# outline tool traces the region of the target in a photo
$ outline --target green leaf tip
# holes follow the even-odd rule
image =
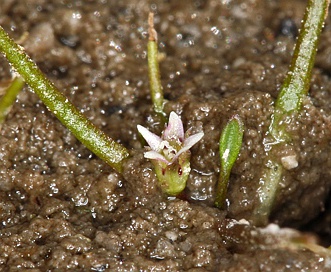
[[[217,208],[222,208],[224,204],[226,196],[229,179],[232,168],[239,154],[242,145],[244,129],[244,126],[239,115],[234,115],[227,123],[221,134],[219,143],[220,165],[221,163],[220,175],[217,187],[215,204]]]
[[[24,85],[24,80],[19,76],[14,78],[9,87],[5,90],[5,94],[1,97],[0,102],[0,128],[1,130],[1,125],[4,121],[13,104],[15,101],[18,94],[22,89]]]

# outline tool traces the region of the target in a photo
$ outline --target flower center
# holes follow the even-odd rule
[[[164,156],[170,163],[176,155],[177,154],[177,150],[171,145],[170,144],[169,142],[164,140],[160,144],[160,149],[161,149]]]

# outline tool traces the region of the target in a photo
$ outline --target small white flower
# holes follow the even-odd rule
[[[158,177],[164,190],[169,194],[176,195],[185,188],[187,178],[190,171],[190,154],[189,149],[200,140],[204,135],[203,131],[185,138],[183,124],[179,116],[175,112],[171,112],[169,118],[169,122],[167,126],[160,137],[151,132],[143,126],[138,125],[137,128],[139,132],[147,142],[150,148],[150,151],[145,152],[144,157],[150,159],[154,166]]]
[[[203,137],[204,133],[202,132],[192,135],[185,139],[184,138],[184,131],[182,122],[178,115],[174,112],[171,111],[168,125],[160,137],[151,132],[143,126],[139,125],[137,127],[139,132],[143,137],[146,141],[151,149],[151,151],[145,152],[144,157],[150,159],[160,160],[169,165],[173,163],[181,154],[187,151]]]

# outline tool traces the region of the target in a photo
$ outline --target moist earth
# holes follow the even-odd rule
[[[57,1],[35,0],[26,1],[2,0],[0,12],[0,25],[16,40],[63,93],[96,125],[131,151],[131,157],[125,161],[121,176],[83,146],[46,108],[31,89],[24,87],[1,129],[0,148],[0,266],[3,271],[331,271],[330,252],[317,244],[329,245],[331,235],[329,198],[331,173],[330,144],[331,137],[330,108],[331,30],[328,20],[322,34],[309,96],[305,101],[301,113],[290,120],[287,130],[294,141],[277,151],[279,158],[295,154],[299,167],[286,170],[267,226],[257,227],[252,224],[252,213],[258,202],[259,179],[266,157],[263,142],[269,126],[274,102],[289,65],[293,47],[307,1],[266,1],[262,0],[244,1],[160,1],[105,1]],[[160,120],[153,111],[149,94],[147,62],[147,18],[150,11],[155,12],[155,24],[161,56],[160,71],[166,100],[165,111],[169,114],[173,109],[181,116],[185,127],[194,133],[203,130],[206,136],[192,148],[191,173],[185,191],[177,198],[166,197],[160,190],[151,163],[143,157],[144,149],[136,128],[139,123],[156,133],[161,133]],[[231,174],[227,197],[227,206],[223,211],[214,207],[215,189],[219,174],[218,142],[222,128],[234,113],[242,118],[245,128],[243,145]],[[5,59],[1,56],[0,87],[8,85],[12,72]]]

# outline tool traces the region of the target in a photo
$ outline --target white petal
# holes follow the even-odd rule
[[[188,150],[195,144],[199,141],[200,141],[204,134],[205,133],[202,132],[192,135],[186,139],[185,139],[184,143],[183,148],[179,150],[179,151],[173,159],[174,160],[181,154],[187,151]]]
[[[204,135],[204,133],[203,132],[199,132],[199,133],[192,135],[185,139],[184,144],[184,148],[188,147],[189,148],[190,148],[199,141],[201,140]]]
[[[173,111],[170,113],[168,125],[163,133],[162,138],[166,140],[177,139],[178,139],[181,141],[183,141],[184,137],[184,131],[183,124],[179,116]]]
[[[137,128],[139,132],[146,141],[153,151],[160,152],[160,145],[162,141],[162,139],[158,136],[151,132],[147,129],[144,127],[140,125],[137,125]]]
[[[144,157],[149,159],[161,161],[167,164],[170,164],[170,162],[166,160],[166,158],[164,156],[159,153],[155,151],[149,151],[144,153]]]

